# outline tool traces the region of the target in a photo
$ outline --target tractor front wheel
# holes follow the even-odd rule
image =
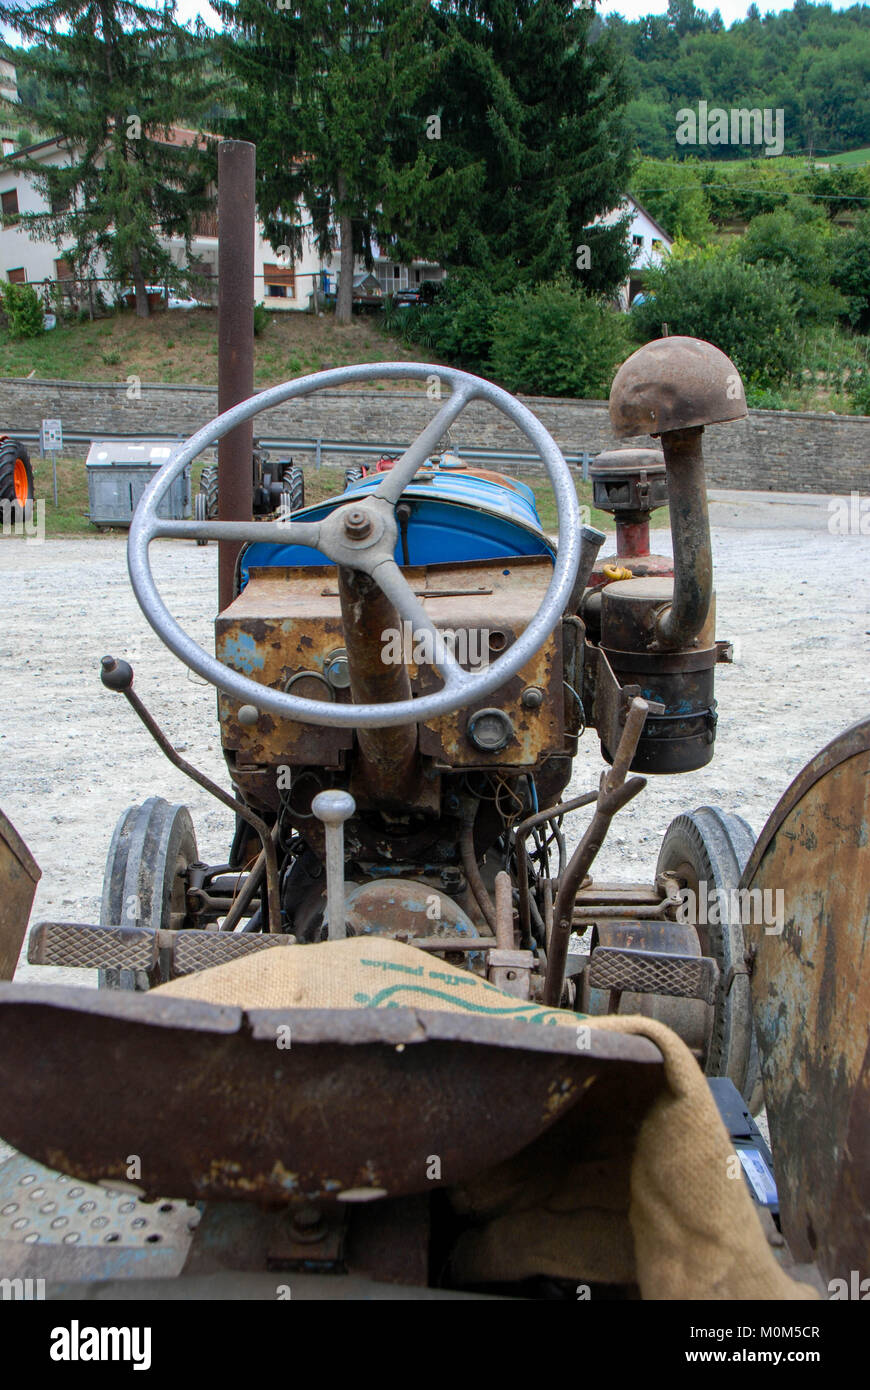
[[[132,806],[120,816],[111,840],[104,879],[100,921],[103,926],[139,927],[154,931],[161,929],[179,930],[191,926],[187,909],[188,870],[198,859],[196,837],[189,811],[184,805],[172,805],[158,797],[152,797],[140,806]],[[145,991],[150,987],[147,973],[130,969],[113,968],[99,971],[100,988]]]
[[[705,1061],[705,1074],[730,1078],[755,1114],[763,1104],[761,1073],[753,1025],[749,981],[744,960],[745,947],[738,888],[742,873],[756,840],[751,828],[740,816],[707,806],[675,818],[665,833],[658,858],[657,873],[675,876],[685,893],[680,917],[696,929],[702,954],[716,959],[720,973],[720,984]]]

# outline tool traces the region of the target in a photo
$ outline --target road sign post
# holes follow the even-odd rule
[[[55,508],[58,504],[58,494],[56,461],[57,453],[63,450],[62,424],[60,419],[43,419],[41,426],[41,450],[44,456],[46,452],[51,454],[53,474],[53,494]]]

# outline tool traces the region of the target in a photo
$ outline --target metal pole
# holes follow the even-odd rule
[[[253,395],[253,304],[255,217],[255,145],[241,141],[224,141],[218,145],[218,233],[219,237],[218,336],[218,410],[220,414]],[[218,441],[218,515],[220,520],[252,520],[253,463],[253,423],[249,420]],[[222,611],[232,601],[235,569],[240,543],[223,541],[219,543],[219,606]]]

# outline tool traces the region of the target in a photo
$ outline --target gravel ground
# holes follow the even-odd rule
[[[155,794],[191,807],[202,858],[215,863],[226,856],[232,829],[230,815],[166,762],[121,696],[107,692],[98,681],[99,658],[107,652],[133,662],[137,689],[177,748],[217,781],[227,784],[216,724],[214,692],[167,653],[141,615],[127,581],[124,540],[97,538],[32,544],[9,540],[0,546],[4,619],[0,650],[0,803],[43,869],[31,920],[98,921],[105,858],[114,824],[126,807]],[[719,635],[735,642],[735,663],[717,668],[719,720],[715,759],[699,773],[656,779],[618,816],[594,868],[596,879],[652,880],[663,831],[677,814],[708,803],[742,814],[757,834],[782,793],[812,755],[869,709],[870,580],[861,537],[829,535],[824,498],[799,506],[719,493],[712,510]],[[202,646],[211,646],[216,587],[217,547],[157,541],[152,548],[154,575],[171,612]],[[572,794],[595,785],[603,767],[594,731],[582,740],[571,786]],[[21,957],[16,979],[96,985],[96,973],[29,966]],[[569,849],[577,842],[588,814],[582,812],[566,827]],[[657,530],[653,544],[666,553],[670,535]],[[11,1151],[0,1142],[0,1160]]]
[[[203,858],[223,859],[231,836],[231,816],[166,762],[121,696],[107,692],[98,681],[99,657],[108,652],[134,663],[137,689],[176,746],[214,778],[226,782],[212,691],[164,649],[140,613],[128,584],[123,540],[95,539],[28,544],[8,539],[0,548],[5,617],[0,645],[0,803],[44,870],[31,918],[97,921],[105,857],[114,823],[126,807],[154,794],[190,805]],[[757,833],[795,774],[833,736],[867,712],[870,594],[865,545],[859,537],[829,535],[821,508],[806,513],[808,529],[783,528],[781,511],[767,529],[713,526],[719,635],[736,641],[736,663],[717,668],[719,723],[715,759],[699,773],[656,779],[617,818],[594,871],[598,878],[642,879],[653,874],[662,835],[674,816],[705,803],[743,814]],[[210,646],[216,587],[217,548],[158,541],[152,548],[155,576],[171,611],[201,645]],[[583,738],[572,784],[573,792],[595,785],[603,765],[594,731]],[[87,980],[87,975],[21,965],[16,978]],[[585,822],[580,812],[568,842],[575,842]],[[665,550],[670,537],[658,530],[654,544]]]

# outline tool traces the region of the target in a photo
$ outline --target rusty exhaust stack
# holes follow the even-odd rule
[[[741,378],[731,360],[714,345],[690,337],[668,337],[645,344],[622,365],[614,380],[610,396],[610,417],[615,433],[622,438],[648,434],[660,437],[666,467],[674,557],[673,600],[657,614],[655,634],[658,647],[672,651],[690,646],[707,622],[712,595],[712,559],[701,438],[705,425],[745,418],[747,411]]]
[[[218,145],[218,229],[219,233],[218,368],[218,408],[219,414],[253,396],[253,302],[255,223],[255,145],[242,141],[224,141]],[[226,434],[218,446],[218,512],[220,521],[248,521],[252,520],[253,462],[253,426],[250,420]],[[219,607],[222,611],[233,601],[236,560],[241,547],[237,542],[220,541],[219,546]]]

